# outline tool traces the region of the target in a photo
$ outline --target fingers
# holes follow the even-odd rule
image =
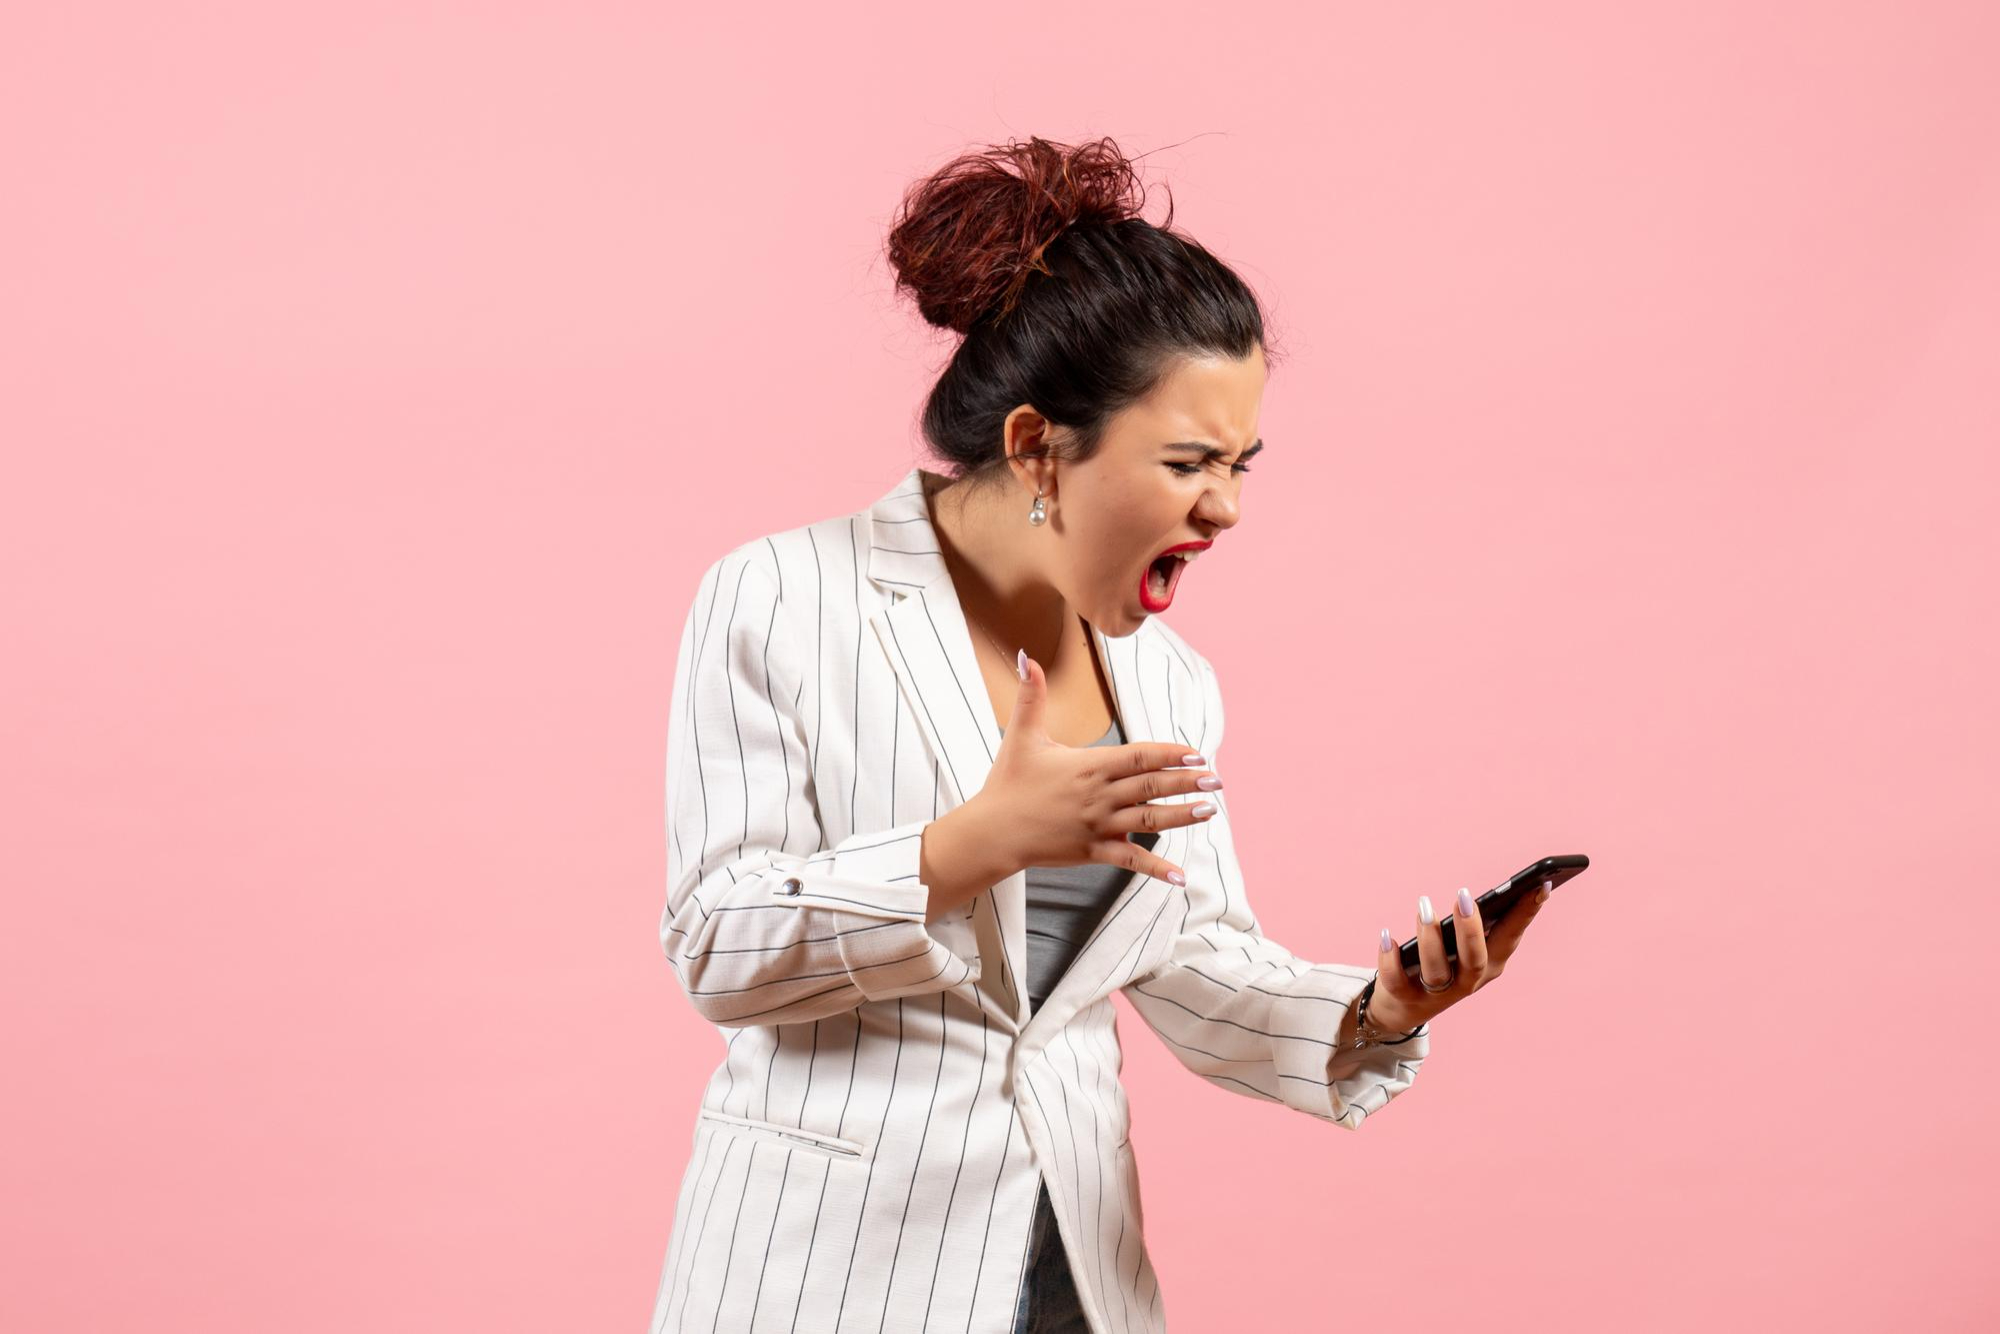
[[[1377,969],[1377,991],[1387,993],[1406,1006],[1422,1005],[1426,994],[1411,981],[1403,968],[1401,946],[1386,927],[1380,930]]]
[[[1423,895],[1418,899],[1418,926],[1417,935],[1421,979],[1426,988],[1443,988],[1453,981],[1453,966],[1446,953],[1441,931],[1428,895]]]
[[[1461,887],[1456,896],[1453,922],[1454,942],[1460,977],[1477,979],[1485,973],[1488,963],[1488,952],[1483,918],[1467,887]]]
[[[1103,748],[1110,778],[1102,788],[1109,811],[1103,827],[1116,833],[1159,832],[1212,819],[1221,803],[1205,796],[1223,787],[1222,780],[1210,770],[1179,767],[1207,763],[1204,756],[1184,746],[1146,742]],[[1198,794],[1203,798],[1194,802],[1161,802],[1161,798]]]
[[[1186,886],[1184,870],[1124,836],[1134,833],[1160,833],[1168,829],[1207,821],[1219,813],[1219,800],[1205,799],[1193,802],[1160,802],[1158,798],[1216,791],[1223,781],[1210,771],[1183,767],[1208,764],[1207,757],[1185,745],[1141,741],[1104,749],[1113,778],[1103,789],[1113,809],[1104,824],[1121,837],[1103,860],[1132,867],[1135,872]]]
[[[1496,947],[1502,944],[1510,944],[1522,934],[1546,902],[1551,892],[1551,882],[1545,880],[1542,885],[1533,891],[1522,895],[1492,931],[1490,940]]]
[[[1002,739],[1004,745],[1008,739],[1024,733],[1041,733],[1045,730],[1046,692],[1046,677],[1041,665],[1022,650],[1017,650],[1016,671],[1021,677],[1008,727]]]
[[[1488,937],[1492,962],[1503,965],[1518,945],[1523,934],[1548,900],[1552,892],[1552,883],[1545,880],[1539,889],[1521,896]]]
[[[1152,742],[1129,742],[1113,747],[1102,748],[1105,758],[1109,763],[1111,777],[1125,779],[1186,765],[1203,765],[1208,763],[1207,758],[1189,747],[1174,743]]]
[[[1452,911],[1453,941],[1456,963],[1446,954],[1441,920],[1437,919],[1428,896],[1418,897],[1416,937],[1421,984],[1412,981],[1402,965],[1402,949],[1385,927],[1380,934],[1377,987],[1411,1006],[1448,1004],[1496,977],[1524,931],[1549,898],[1553,888],[1546,880],[1542,887],[1517,902],[1488,934],[1476,900],[1463,886],[1454,897]],[[1449,986],[1455,993],[1449,998],[1424,989]]]
[[[1105,816],[1102,827],[1120,834],[1145,833],[1161,833],[1169,829],[1208,822],[1220,812],[1219,802],[1204,792],[1199,794],[1203,800],[1192,802],[1141,802],[1135,805],[1118,806]]]
[[[1124,840],[1104,845],[1094,860],[1108,864],[1126,867],[1140,874],[1167,881],[1184,887],[1186,883],[1184,871],[1175,864],[1153,854],[1141,845]]]
[[[1172,752],[1164,762],[1112,780],[1104,785],[1108,800],[1122,818],[1131,811],[1146,812],[1145,804],[1167,797],[1216,791],[1223,787],[1223,782],[1212,770],[1171,766],[1206,763],[1204,758],[1184,748],[1169,748]],[[1176,818],[1164,817],[1157,813],[1191,810],[1201,802],[1158,807],[1154,816],[1139,816],[1138,822],[1122,825],[1124,832],[1161,829],[1203,818],[1199,816]],[[1154,818],[1162,819],[1160,823],[1145,823]],[[1132,749],[1148,749],[1150,744]]]

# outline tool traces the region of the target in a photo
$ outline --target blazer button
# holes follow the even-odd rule
[[[782,892],[792,896],[800,893],[803,887],[800,879],[796,877],[789,877],[782,883]]]

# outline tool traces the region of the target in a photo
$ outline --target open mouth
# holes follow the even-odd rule
[[[1160,612],[1170,606],[1180,578],[1185,569],[1207,544],[1203,543],[1190,543],[1161,554],[1148,563],[1140,579],[1139,594],[1143,606],[1150,612]]]

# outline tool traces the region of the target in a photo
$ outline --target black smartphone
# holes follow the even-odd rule
[[[1474,902],[1481,915],[1484,931],[1489,933],[1524,896],[1538,891],[1545,880],[1558,887],[1589,866],[1589,858],[1581,854],[1547,856],[1518,871],[1506,881],[1478,896]],[[1414,984],[1422,986],[1418,938],[1414,935],[1400,946],[1399,961],[1408,979]],[[1456,906],[1448,901],[1437,922],[1448,959],[1457,961],[1455,938]]]

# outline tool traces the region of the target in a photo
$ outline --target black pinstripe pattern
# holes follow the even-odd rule
[[[914,470],[865,511],[744,542],[701,573],[682,629],[670,702],[667,756],[668,894],[659,937],[683,994],[726,1038],[701,1102],[694,1134],[654,1306],[652,1330],[951,1331],[1010,1334],[1037,1200],[1044,1181],[1077,1294],[1094,1330],[1153,1334],[1166,1328],[1166,1303],[1144,1243],[1136,1160],[1111,993],[1119,990],[1185,1066],[1212,1084],[1354,1129],[1410,1084],[1429,1047],[1423,1031],[1394,1049],[1336,1052],[1331,1039],[1373,966],[1309,963],[1264,936],[1243,888],[1222,791],[1162,801],[1213,799],[1215,818],[1162,832],[1157,850],[1188,870],[1187,887],[1129,874],[1043,998],[1028,1006],[1026,876],[1017,874],[932,922],[920,871],[922,827],[982,787],[1001,737]],[[1214,757],[1224,733],[1214,669],[1156,617],[1122,641],[1091,632],[1124,738],[1171,740]]]

